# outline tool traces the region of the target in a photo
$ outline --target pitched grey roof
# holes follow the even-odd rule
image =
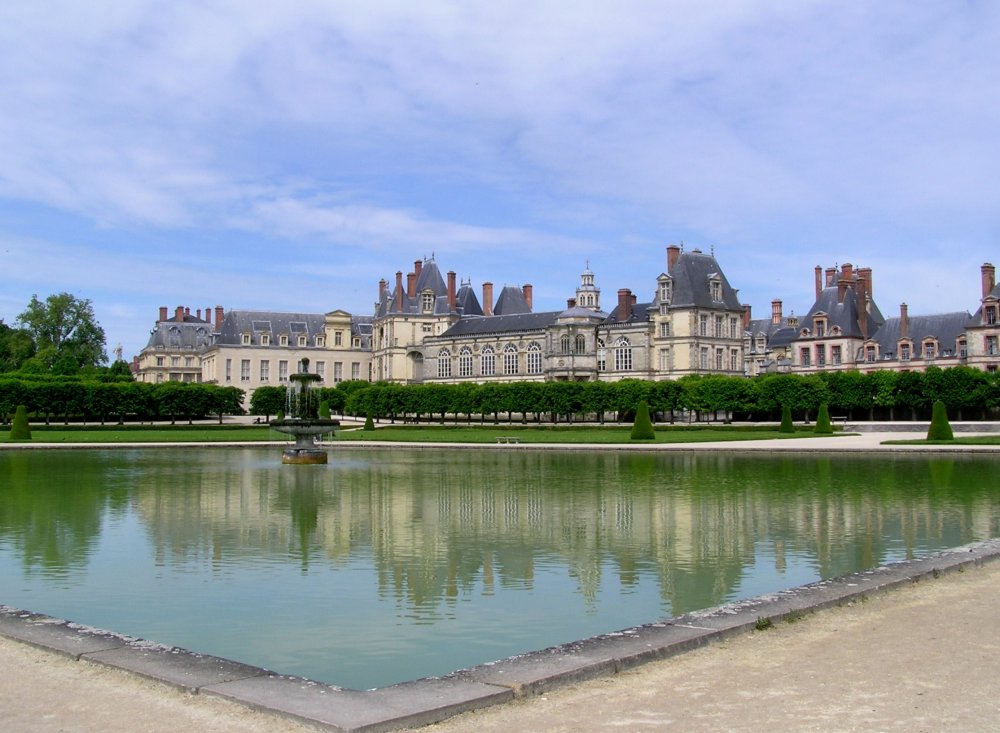
[[[477,296],[472,288],[469,284],[463,284],[456,294],[456,309],[459,314],[466,316],[483,316],[483,311]]]
[[[550,312],[471,317],[462,318],[441,334],[439,338],[455,338],[473,335],[478,336],[493,334],[501,335],[521,331],[531,331],[540,330],[552,325],[560,314],[554,311]]]
[[[524,296],[522,289],[515,286],[508,286],[503,288],[499,296],[493,309],[493,314],[498,315],[526,314],[531,312],[531,308]]]
[[[671,307],[719,308],[723,306],[729,310],[742,310],[736,291],[732,288],[714,256],[705,254],[698,250],[680,253],[669,275],[673,281],[673,289]],[[713,277],[718,277],[721,282],[721,302],[713,301],[709,283]]]
[[[240,345],[242,341],[242,333],[252,332],[252,344],[260,346],[260,334],[266,333],[270,334],[272,346],[278,346],[278,336],[282,334],[291,336],[306,335],[309,339],[309,347],[314,345],[313,336],[324,333],[325,316],[321,314],[288,313],[264,311],[245,311],[236,310],[226,313],[218,333],[215,343],[222,345]]]
[[[756,338],[761,335],[765,336],[767,347],[772,349],[786,347],[797,337],[798,329],[789,325],[789,317],[783,317],[780,323],[775,324],[771,318],[751,320],[747,332],[751,338],[751,353],[756,353]]]
[[[923,346],[922,340],[928,337],[936,338],[941,352],[949,351],[954,352],[957,339],[963,334],[971,315],[966,311],[922,316],[909,316],[908,337],[913,342],[912,355],[914,359],[922,356]],[[873,337],[878,344],[881,355],[892,354],[898,358],[898,342],[901,337],[901,318],[895,317],[886,320]]]
[[[152,332],[145,348],[193,349],[198,350],[205,348],[211,343],[212,333],[212,326],[207,322],[191,316],[191,322],[179,322],[174,319],[158,322]]]
[[[858,293],[853,285],[847,286],[843,299],[839,301],[839,288],[835,285],[823,289],[807,315],[802,319],[800,327],[814,330],[813,316],[821,312],[826,314],[828,332],[835,327],[839,327],[843,336],[861,338],[859,316]],[[885,320],[874,301],[869,301],[870,309],[866,316],[868,335],[872,337]]]
[[[620,306],[616,306],[607,317],[604,321],[604,325],[612,325],[624,323],[632,323],[650,320],[648,312],[656,307],[654,303],[637,303],[632,306],[632,311],[630,317],[625,320],[620,312]]]

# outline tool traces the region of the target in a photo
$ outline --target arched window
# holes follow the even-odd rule
[[[575,346],[574,350],[576,354],[581,354],[585,353],[586,349],[586,340],[584,334],[577,334],[575,337]]]
[[[503,348],[503,370],[505,375],[513,375],[518,373],[518,358],[516,345],[509,344]]]
[[[446,378],[451,377],[451,357],[449,349],[441,349],[438,355],[438,378]]]
[[[527,372],[530,374],[538,374],[542,373],[542,360],[541,349],[538,343],[532,341],[527,350]]]
[[[563,354],[570,354],[570,338],[568,334],[563,334],[560,339],[560,352]]]
[[[625,371],[632,370],[633,363],[632,360],[632,348],[629,339],[623,336],[618,339],[615,343],[614,353],[615,367],[615,371]]]
[[[490,346],[483,346],[481,353],[480,361],[481,367],[481,376],[494,376],[496,372],[496,358],[494,349]]]
[[[462,347],[459,353],[459,377],[471,377],[473,373],[473,362],[471,349],[468,347]]]

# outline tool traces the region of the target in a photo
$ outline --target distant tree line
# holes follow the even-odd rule
[[[956,419],[982,419],[1000,407],[1000,375],[960,366],[943,370],[932,366],[925,372],[833,372],[810,375],[776,374],[751,378],[719,375],[689,376],[667,381],[624,380],[616,382],[524,382],[446,385],[345,382],[336,388],[319,389],[319,398],[337,413],[388,419],[408,418],[501,420],[519,416],[522,420],[564,422],[576,419],[605,420],[631,420],[639,404],[644,401],[659,421],[672,421],[683,415],[691,419],[756,420],[778,420],[785,405],[797,419],[814,419],[823,403],[834,417],[899,420],[928,419],[934,401],[941,400]],[[286,391],[280,387],[258,387],[251,401],[251,413],[271,416],[285,410]]]
[[[225,387],[195,383],[169,382],[154,384],[135,382],[130,378],[106,377],[102,379],[20,375],[0,375],[0,413],[6,422],[19,405],[24,405],[36,421],[71,421],[98,422],[136,420],[186,420],[242,413],[243,391],[235,387]]]
[[[91,301],[64,292],[47,296],[43,301],[34,294],[23,312],[17,318],[15,328],[0,321],[0,373],[13,372],[69,376],[98,369],[107,362],[105,332],[96,319]]]

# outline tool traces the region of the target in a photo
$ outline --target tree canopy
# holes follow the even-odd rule
[[[34,294],[25,311],[18,316],[17,321],[29,336],[34,346],[35,354],[21,366],[36,362],[36,370],[68,375],[74,374],[83,368],[96,367],[107,361],[105,332],[96,319],[91,301],[64,292],[50,295],[43,302]]]

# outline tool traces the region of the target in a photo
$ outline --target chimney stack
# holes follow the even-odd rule
[[[396,275],[395,304],[395,308],[397,312],[403,312],[403,275],[402,271],[397,271]]]
[[[455,313],[457,304],[456,297],[456,273],[450,270],[447,274],[447,294],[449,313]]]
[[[198,320],[202,320],[201,313],[201,309],[199,308],[196,313],[196,317]]]
[[[414,260],[414,274],[417,278],[421,274],[422,268],[422,260]]]
[[[211,323],[211,308],[207,306],[206,306],[204,310],[205,316],[204,315],[205,320],[207,323]]]
[[[215,309],[215,324],[217,330],[221,328],[224,316],[224,308],[220,305],[216,305],[214,311]]]
[[[868,302],[867,283],[863,280],[859,280],[857,289],[858,317],[859,326],[862,338],[867,340],[868,336]]]
[[[830,287],[834,285],[836,274],[836,268],[827,268],[825,271],[825,287]]]
[[[189,307],[185,307],[185,311],[184,314],[186,320],[190,315],[190,309]]]
[[[624,322],[630,320],[632,313],[632,294],[629,288],[618,289],[618,300],[617,317],[619,322]]]
[[[773,325],[780,325],[783,317],[782,306],[782,301],[779,299],[773,299],[771,304],[772,306],[771,321]]]
[[[378,301],[381,303],[384,298],[388,283],[383,277],[379,282]]]
[[[574,308],[576,306],[576,302],[575,298],[568,298],[567,301],[567,310]]]
[[[162,322],[168,320],[168,308],[165,306],[161,306],[159,309],[159,318],[158,320]]]
[[[822,280],[823,276],[822,269],[818,264],[815,268],[815,296],[818,301],[823,287],[822,284]]]
[[[869,266],[864,268],[858,268],[857,273],[860,280],[864,281],[865,285],[865,291],[869,300],[873,299],[872,271]]]
[[[850,263],[843,263],[841,267],[841,279],[849,281],[853,280],[854,273],[853,270],[853,265]]]
[[[525,284],[522,289],[523,296],[527,304],[530,312],[533,307],[533,286],[530,284]]]
[[[482,305],[484,316],[493,316],[493,282],[484,282],[482,287],[483,293],[483,303]]]
[[[742,305],[743,315],[742,313],[743,330],[749,330],[752,319],[751,314],[751,305],[747,303]]]
[[[986,298],[992,291],[996,285],[995,268],[991,263],[984,263],[981,268],[982,286],[982,298]]]
[[[177,322],[183,322],[184,316],[184,310],[183,306],[177,306],[175,310],[175,314],[174,319]]]
[[[900,339],[909,339],[909,331],[908,308],[907,304],[905,302],[900,304]]]
[[[674,267],[679,257],[681,250],[678,245],[671,245],[667,247],[667,274],[671,274]]]
[[[415,289],[417,274],[413,272],[407,274],[407,297],[411,299],[415,297],[416,293]]]

